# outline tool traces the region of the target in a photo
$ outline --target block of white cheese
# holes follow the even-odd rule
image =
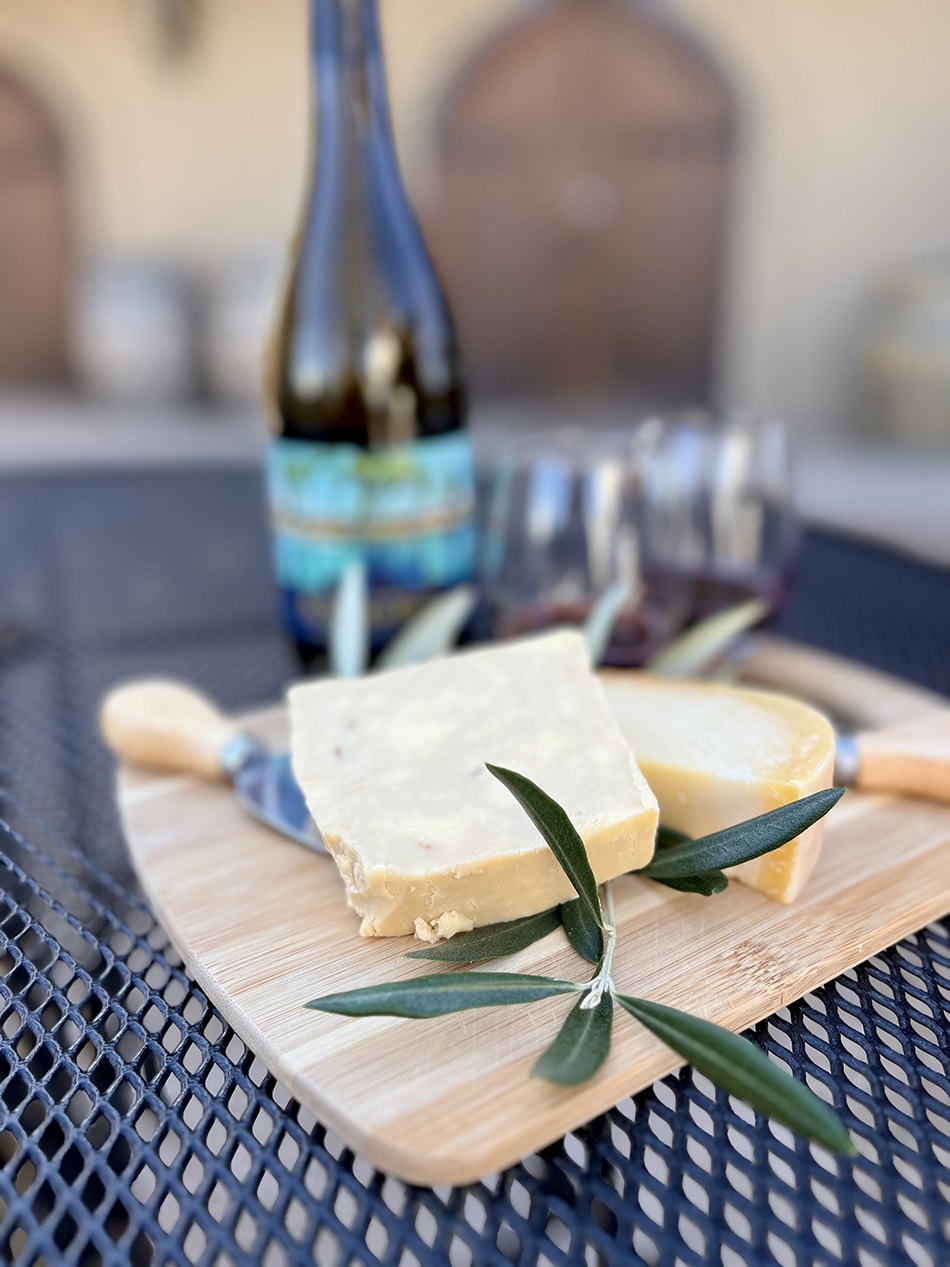
[[[781,694],[724,685],[665,680],[640,672],[604,672],[600,674],[611,710],[659,802],[661,824],[694,837],[712,833],[832,785],[834,765],[834,734],[828,719],[807,704]],[[800,892],[819,857],[824,827],[824,819],[775,851],[731,869],[736,878],[780,902],[791,903]]]
[[[369,937],[413,933],[427,940],[541,911],[573,896],[573,889],[554,856],[512,794],[486,770],[486,761],[526,775],[562,805],[585,843],[596,878],[601,882],[647,863],[653,854],[658,805],[608,710],[601,687],[589,668],[583,639],[575,632],[559,632],[461,652],[442,659],[350,680],[328,679],[295,686],[290,692],[292,765],[313,817],[344,879],[349,903],[362,918],[360,933]]]

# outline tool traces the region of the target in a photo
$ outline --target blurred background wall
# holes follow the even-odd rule
[[[673,24],[673,43],[718,79],[734,123],[715,286],[709,391],[722,402],[783,414],[802,436],[865,436],[880,432],[914,443],[950,443],[950,280],[950,161],[948,157],[950,4],[942,0],[685,0],[637,5],[602,0],[381,0],[397,141],[413,198],[437,237],[445,205],[446,120],[464,88],[498,53],[509,34],[566,9],[572,22],[597,10]],[[255,349],[302,195],[307,142],[306,6],[300,0],[0,0],[0,376],[7,384],[121,392],[123,373],[158,396],[253,401],[258,374]],[[579,233],[597,236],[616,214],[609,176],[579,170],[556,213]],[[568,58],[566,107],[550,78],[552,126],[567,128],[585,102],[605,96],[595,68],[584,83]],[[509,71],[506,84],[530,83],[529,68],[545,62],[536,42],[529,61]],[[613,75],[611,92],[623,95],[623,76]]]

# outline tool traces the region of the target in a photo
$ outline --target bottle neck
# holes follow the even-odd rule
[[[312,71],[315,79],[318,120],[317,132],[318,148],[328,154],[339,142],[369,144],[375,141],[391,142],[391,133],[377,0],[310,0]]]

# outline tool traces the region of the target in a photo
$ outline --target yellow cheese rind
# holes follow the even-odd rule
[[[541,911],[573,896],[572,886],[530,819],[509,791],[486,770],[486,762],[515,770],[534,781],[562,805],[586,845],[595,876],[600,882],[644,865],[652,856],[658,813],[656,800],[610,714],[599,683],[590,672],[584,640],[575,632],[559,632],[502,644],[353,680],[325,680],[299,685],[290,692],[293,767],[312,814],[343,877],[349,903],[361,917],[363,936],[411,934],[421,919],[424,939],[446,935],[444,930],[500,922]]]
[[[639,672],[605,672],[600,675],[610,708],[659,802],[662,824],[693,837],[718,831],[832,785],[834,766],[834,732],[827,718],[808,705],[782,694],[716,684],[670,681]],[[821,820],[779,849],[730,870],[735,877],[781,903],[790,903],[799,895],[819,858],[825,822]]]

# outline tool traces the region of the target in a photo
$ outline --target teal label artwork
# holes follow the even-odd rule
[[[386,634],[403,622],[419,604],[420,596],[471,579],[475,565],[474,480],[470,446],[464,431],[372,451],[350,444],[324,444],[282,439],[273,442],[268,453],[267,475],[277,577],[292,633],[319,646],[324,641],[330,600],[344,569],[354,560],[364,561],[373,599],[371,614],[375,632]]]

